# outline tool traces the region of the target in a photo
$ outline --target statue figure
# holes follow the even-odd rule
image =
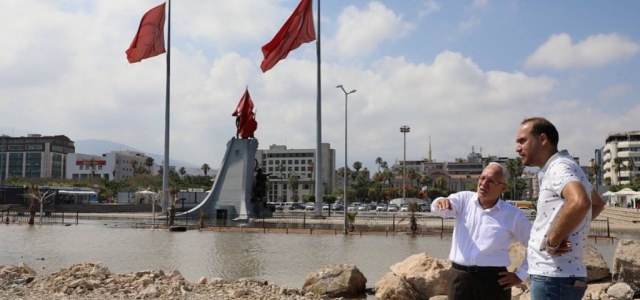
[[[262,170],[262,168],[257,168],[257,171],[255,176],[253,192],[253,197],[254,201],[262,201],[262,199],[266,196],[268,176],[272,175],[269,173],[264,174]]]
[[[236,125],[237,129],[236,138],[240,138],[245,139],[254,138],[254,133],[257,128],[257,122],[255,119],[255,114],[253,111],[254,106],[252,100],[250,96],[247,88],[243,96],[238,104],[236,109],[231,116],[236,116]]]

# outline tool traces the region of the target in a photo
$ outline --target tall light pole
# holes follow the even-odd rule
[[[344,153],[343,188],[343,192],[344,226],[344,234],[348,234],[347,206],[347,170],[348,166],[347,159],[347,111],[348,95],[356,92],[356,90],[352,90],[347,92],[341,84],[335,87],[340,89],[344,92],[345,98],[345,138]]]
[[[400,127],[400,132],[403,133],[404,137],[403,152],[403,164],[402,185],[402,204],[405,204],[406,198],[405,200],[406,194],[406,188],[405,184],[406,172],[406,133],[410,132],[410,127],[406,125],[404,125]]]

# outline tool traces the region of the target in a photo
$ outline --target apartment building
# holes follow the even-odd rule
[[[142,167],[149,170],[151,174],[158,174],[160,167],[155,161],[151,166],[146,166],[149,157],[141,152],[128,150],[124,151],[112,151],[106,154],[98,155],[75,153],[69,155],[67,161],[66,170],[67,168],[66,179],[85,179],[95,177],[105,178],[107,180],[120,180],[133,177],[135,175],[134,166],[138,167]],[[176,167],[169,167],[172,169]]]
[[[66,172],[65,168],[67,160],[67,156],[75,152],[74,142],[64,135],[44,136],[37,134],[29,134],[25,137],[13,137],[5,135],[0,136],[0,182],[10,176],[17,176],[31,178],[49,178],[60,179],[64,178]]]
[[[256,159],[262,168],[264,173],[269,174],[269,188],[267,196],[269,202],[288,202],[302,201],[302,196],[310,194],[315,194],[315,169],[318,164],[316,156],[316,149],[289,149],[284,145],[277,145],[273,144],[267,149],[258,149],[256,153]],[[335,157],[335,150],[330,148],[330,144],[326,143],[321,143],[321,160],[319,163],[323,170],[322,174],[323,194],[333,193],[335,182],[335,170],[336,166]],[[297,180],[292,179],[292,177],[297,178]]]
[[[605,145],[602,151],[602,164],[603,180],[606,185],[610,185],[629,184],[632,177],[636,178],[640,175],[638,171],[640,166],[640,130],[630,131],[614,133],[610,133],[605,140]],[[598,161],[597,156],[595,161]]]

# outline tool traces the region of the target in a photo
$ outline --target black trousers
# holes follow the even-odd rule
[[[447,277],[447,295],[449,300],[511,300],[511,289],[505,290],[498,282],[500,277],[497,273],[507,271],[506,267],[467,267],[458,265],[454,263],[452,267],[448,272]]]

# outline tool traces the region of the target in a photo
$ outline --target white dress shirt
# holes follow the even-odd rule
[[[445,218],[456,218],[452,240],[452,244],[449,257],[451,261],[461,265],[470,266],[510,266],[509,249],[509,244],[516,240],[526,247],[529,239],[532,225],[529,220],[519,208],[500,200],[492,208],[486,209],[482,208],[475,192],[464,191],[452,194],[448,198],[451,204],[452,210],[436,210],[436,205],[442,198],[436,199],[431,206],[432,214]],[[523,281],[527,278],[528,264],[526,256],[516,275]]]

